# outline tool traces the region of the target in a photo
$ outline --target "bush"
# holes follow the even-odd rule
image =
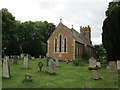
[[[74,66],[84,66],[84,64],[83,60],[74,60],[72,61]]]

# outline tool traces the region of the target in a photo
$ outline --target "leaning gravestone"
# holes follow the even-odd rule
[[[48,66],[49,64],[48,71],[48,72],[52,74],[56,73],[56,65],[54,61],[52,60],[54,59],[50,59]]]
[[[28,68],[29,62],[27,54],[24,58],[24,66],[22,67],[27,68]]]
[[[59,67],[60,66],[59,61],[58,59],[54,60],[56,61],[56,66]]]
[[[3,77],[8,78],[10,77],[10,66],[7,58],[4,58],[3,61],[3,69],[2,67],[3,71],[2,69],[3,73],[2,71]]]
[[[89,70],[91,70],[95,68],[96,68],[97,63],[95,58],[91,57],[89,60]]]

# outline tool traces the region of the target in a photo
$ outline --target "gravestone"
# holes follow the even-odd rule
[[[39,56],[40,60],[42,57],[40,54]]]
[[[29,80],[32,81],[32,75],[27,73],[26,75],[25,73],[25,80]]]
[[[14,56],[10,55],[10,60],[13,61],[13,57]]]
[[[99,75],[99,73],[97,69],[96,70],[92,70],[92,77],[94,80],[98,80],[101,79]]]
[[[27,55],[25,56],[24,57],[24,66],[22,67],[26,68],[29,68],[28,64],[29,65],[28,55]]]
[[[53,59],[50,59],[48,65],[49,65],[48,70],[48,72],[52,74],[56,73],[56,65]]]
[[[113,61],[109,61],[109,72],[117,72],[117,62]]]
[[[97,63],[95,58],[91,57],[89,60],[89,70],[91,70],[95,68],[96,68]]]
[[[3,77],[8,78],[10,77],[10,66],[8,60],[8,58],[4,58],[3,61],[3,66],[2,64],[3,68],[2,67],[3,71],[2,69],[3,72],[2,71],[3,76]]]
[[[117,60],[117,70],[120,71],[120,60]]]
[[[98,68],[100,69],[101,67],[100,62],[98,62],[96,63]]]
[[[52,58],[48,57],[47,56],[46,61],[47,66],[48,66],[49,60]]]
[[[38,66],[40,70],[41,72],[42,70],[43,64],[44,63],[40,62],[39,61]]]
[[[33,57],[30,58],[33,60],[35,60],[35,58]]]
[[[24,58],[24,54],[22,53],[20,56],[21,60],[22,59]]]
[[[18,57],[19,56],[15,55],[13,57],[13,63],[16,64],[17,64],[17,61]]]
[[[60,64],[58,59],[54,60],[56,61],[56,66],[59,67],[60,65]]]

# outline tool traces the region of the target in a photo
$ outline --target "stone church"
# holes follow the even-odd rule
[[[96,56],[95,55],[95,50],[92,44],[91,37],[91,28],[89,26],[85,27],[80,27],[80,33],[76,31],[73,27],[73,25],[71,29],[66,26],[62,23],[62,19],[61,19],[59,24],[49,38],[47,42],[48,44],[47,52],[46,56],[49,57],[56,58],[54,59],[67,60],[74,60],[78,59],[76,60],[82,59],[83,51],[84,48],[86,48],[89,53],[88,53],[89,55],[87,56],[92,57]]]

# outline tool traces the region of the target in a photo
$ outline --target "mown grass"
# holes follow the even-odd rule
[[[57,67],[56,71],[56,75],[49,75],[51,74],[47,73],[48,67],[47,68],[45,59],[37,59],[34,61],[30,60],[29,63],[29,69],[24,69],[23,66],[23,60],[19,60],[18,63],[19,64],[13,64],[11,60],[10,62],[11,74],[11,78],[8,79],[4,78],[3,77],[3,82],[2,84],[3,88],[81,88],[85,87],[96,88],[118,88],[118,75],[117,73],[113,73],[109,72],[104,68],[101,68],[99,71],[102,78],[101,80],[96,81],[91,79],[92,75],[92,72],[88,70],[88,63],[83,64],[85,65],[79,66],[75,66],[71,63],[67,64],[65,62],[61,62],[60,65],[60,67]],[[27,72],[28,73],[32,75],[32,82],[23,82],[24,80],[24,76]],[[41,72],[39,70],[38,66],[38,62],[42,61],[44,65]]]

